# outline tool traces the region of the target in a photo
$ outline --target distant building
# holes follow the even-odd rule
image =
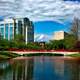
[[[0,21],[0,33],[1,37],[5,38],[3,39],[8,39],[9,40],[14,39],[16,34],[19,34],[23,36],[25,38],[23,39],[26,43],[29,42],[34,42],[34,27],[32,21],[31,21],[27,18],[16,18],[14,19],[5,19],[2,21]]]
[[[65,39],[66,35],[67,35],[69,34],[63,31],[57,31],[53,33],[55,34],[54,35],[53,40],[61,40]]]
[[[41,47],[41,48],[45,48],[45,42],[33,42],[33,44],[35,44]]]
[[[43,48],[45,48],[45,42],[39,42],[39,45]]]

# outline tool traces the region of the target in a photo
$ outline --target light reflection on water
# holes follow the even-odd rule
[[[24,59],[17,59],[4,61],[0,61],[0,80],[80,80],[80,76],[79,78],[80,74],[80,59],[65,59],[62,57],[48,57],[40,56],[42,57],[37,57],[27,58],[27,57]]]

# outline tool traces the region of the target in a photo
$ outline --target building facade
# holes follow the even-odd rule
[[[62,31],[58,31],[54,32],[54,35],[53,40],[61,40],[65,39],[65,38],[68,34],[66,32]]]
[[[4,39],[8,39],[9,40],[14,39],[17,34],[21,35],[21,37],[22,35],[24,39],[23,39],[26,43],[29,42],[34,42],[34,26],[32,22],[33,21],[31,21],[27,18],[18,18],[14,19],[5,19],[2,21],[0,21],[0,36],[4,38]]]

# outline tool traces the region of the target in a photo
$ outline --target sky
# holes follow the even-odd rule
[[[0,19],[4,18],[19,17],[27,17],[32,21],[34,22],[35,32],[35,41],[43,41],[41,40],[48,41],[50,39],[52,39],[53,33],[54,31],[65,30],[63,31],[68,31],[69,27],[70,27],[72,22],[74,18],[75,17],[76,17],[80,18],[80,0],[0,0]]]

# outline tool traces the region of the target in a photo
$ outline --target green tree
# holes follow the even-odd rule
[[[60,49],[64,49],[65,48],[64,44],[64,40],[51,40],[50,42],[46,44],[46,49],[56,49],[54,50]]]
[[[0,50],[5,50],[9,48],[9,41],[5,39],[0,39]]]
[[[50,50],[52,49],[52,44],[49,42],[45,44],[45,49]]]
[[[74,47],[76,43],[76,41],[75,36],[71,35],[70,35],[66,36],[66,37],[64,41],[64,44],[66,49],[74,49]]]
[[[40,45],[36,43],[27,43],[27,49],[34,50],[38,50],[42,49]]]
[[[24,42],[24,37],[22,35],[18,34],[16,35],[15,36],[14,41],[19,43],[20,42]]]

